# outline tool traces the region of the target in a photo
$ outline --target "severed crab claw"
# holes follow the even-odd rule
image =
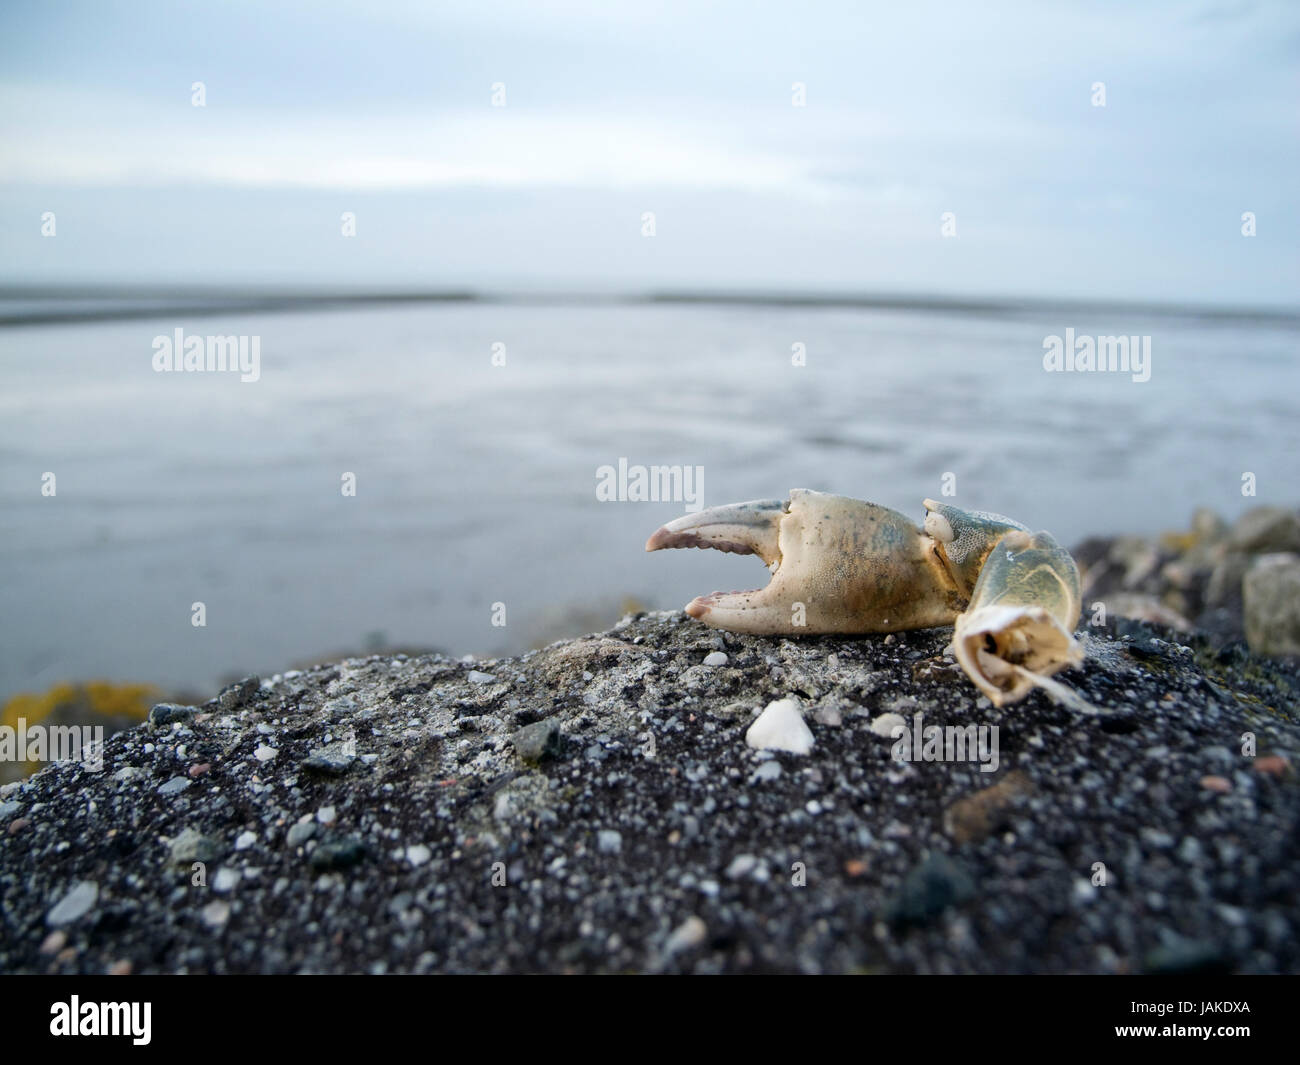
[[[1079,616],[1079,577],[1073,560],[1048,533],[1031,534],[1022,524],[996,514],[967,511],[926,499],[927,516],[920,529],[902,514],[876,504],[797,488],[786,501],[756,501],[713,508],[676,519],[653,533],[645,550],[697,547],[758,556],[769,568],[772,578],[764,588],[696,597],[685,612],[711,626],[749,634],[878,633],[955,624],[953,651],[966,674],[997,706],[1020,700],[1037,684],[1058,698],[1088,705],[1049,676],[1084,658],[1072,633]]]

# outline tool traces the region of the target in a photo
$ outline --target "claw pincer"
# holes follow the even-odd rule
[[[771,572],[770,582],[761,589],[696,597],[685,612],[713,627],[751,634],[876,633],[954,625],[953,651],[967,676],[997,705],[1020,700],[1037,684],[1061,698],[1061,685],[1046,679],[1058,670],[1082,661],[1083,651],[1072,635],[1080,610],[1079,575],[1072,557],[1046,532],[1031,534],[1023,525],[1000,515],[968,511],[926,499],[927,516],[920,529],[902,514],[876,504],[797,488],[787,501],[756,501],[719,507],[684,516],[660,528],[646,543],[646,550],[699,547],[760,556]]]

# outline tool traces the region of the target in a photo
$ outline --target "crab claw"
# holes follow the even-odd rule
[[[732,553],[759,555],[773,575],[764,589],[699,596],[686,606],[686,613],[713,627],[754,634],[788,634],[885,632],[952,624],[969,593],[959,588],[935,540],[902,514],[872,503],[796,488],[787,501],[757,501],[714,508],[679,518],[657,530],[646,543],[646,550],[703,546]]]
[[[1084,651],[1072,634],[1080,614],[1080,587],[1077,566],[1048,532],[1030,533],[1017,530],[1003,536],[983,565],[968,609],[956,619],[952,647],[960,666],[997,707],[1023,699],[1035,686],[1042,687],[1062,701],[1089,712],[1096,712],[1078,696],[1049,678],[1053,673],[1083,661]]]

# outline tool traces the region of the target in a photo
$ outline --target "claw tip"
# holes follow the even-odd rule
[[[688,603],[684,609],[685,613],[689,616],[696,619],[701,619],[709,612],[710,608],[704,601],[702,596],[697,598]]]

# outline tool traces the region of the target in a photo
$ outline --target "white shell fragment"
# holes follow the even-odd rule
[[[746,742],[749,747],[760,750],[778,750],[800,755],[808,755],[814,744],[814,737],[804,720],[798,703],[793,697],[770,702],[746,732]]]

